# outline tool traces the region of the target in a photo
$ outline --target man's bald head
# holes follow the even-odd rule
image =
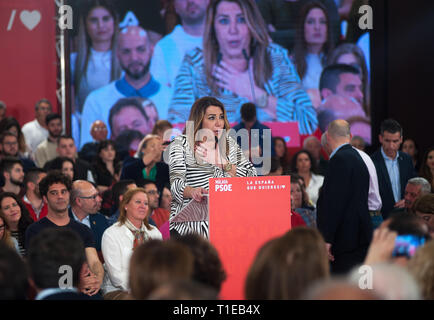
[[[327,140],[331,150],[334,150],[339,146],[346,143],[349,143],[351,138],[350,126],[348,122],[344,120],[340,119],[331,122],[328,127],[327,132]]]
[[[329,124],[327,132],[332,138],[347,138],[349,139],[351,135],[349,123],[347,121],[340,119],[338,119],[333,121]]]
[[[101,120],[97,120],[92,123],[90,133],[92,134],[91,135],[95,141],[101,141],[107,139],[107,135],[108,133],[106,124],[102,121]]]
[[[85,180],[74,180],[72,184],[71,195],[70,193],[71,202],[70,200],[71,205],[75,204],[75,200],[79,197],[84,195],[87,196],[87,194],[92,192],[95,187],[89,182]]]
[[[149,67],[152,54],[152,46],[146,31],[142,28],[138,26],[129,26],[122,29],[119,35],[118,42],[118,50],[117,55],[122,69],[126,72],[127,80],[141,80],[148,76],[149,78]]]

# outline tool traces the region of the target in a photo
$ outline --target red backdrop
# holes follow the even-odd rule
[[[56,92],[57,65],[56,60],[56,22],[55,18],[56,12],[54,0],[40,0],[36,1],[22,0],[0,0],[0,99],[7,104],[7,116],[15,116],[21,125],[33,119],[35,115],[34,110],[35,102],[42,98],[47,98],[52,102],[54,111],[58,111]]]

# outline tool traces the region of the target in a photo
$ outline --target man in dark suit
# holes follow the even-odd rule
[[[404,193],[408,180],[416,176],[413,164],[410,156],[403,152],[398,151],[402,142],[402,128],[398,122],[392,119],[387,119],[382,122],[380,131],[379,140],[382,145],[380,149],[373,153],[371,157],[377,170],[379,184],[380,194],[382,201],[382,208],[381,210],[384,220],[388,218],[389,213],[395,208],[404,207],[404,201],[400,201],[404,198]]]
[[[30,272],[30,282],[37,292],[36,300],[88,300],[93,298],[78,291],[79,281],[81,272],[86,260],[85,252],[83,242],[75,231],[69,229],[53,228],[47,228],[35,236],[30,243],[27,253],[27,260]]]
[[[369,171],[359,153],[349,144],[351,137],[349,123],[343,120],[336,120],[330,123],[326,134],[331,153],[327,171],[317,206],[317,225],[325,240],[333,273],[346,273],[354,266],[363,262],[372,236],[373,229],[368,208]]]
[[[73,181],[70,199],[71,206],[68,211],[70,218],[84,224],[92,230],[95,239],[96,249],[98,253],[101,251],[101,246],[102,236],[104,232],[109,226],[109,224],[105,216],[99,213],[98,212],[101,206],[102,199],[99,195],[98,191],[90,182],[82,180]]]

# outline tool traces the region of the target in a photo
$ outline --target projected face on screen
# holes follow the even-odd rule
[[[249,102],[256,104],[257,120],[271,128],[273,136],[281,136],[288,147],[300,147],[300,136],[313,134],[319,130],[318,107],[326,108],[319,89],[319,80],[322,72],[329,63],[343,63],[359,67],[360,77],[347,85],[342,84],[334,94],[352,98],[360,104],[364,112],[361,116],[366,123],[370,122],[367,62],[361,49],[343,48],[334,43],[330,50],[327,49],[331,40],[341,37],[331,25],[334,21],[331,8],[320,6],[307,10],[301,32],[295,20],[287,21],[291,28],[272,23],[273,19],[296,19],[290,16],[282,18],[277,11],[266,13],[264,7],[253,0],[173,0],[174,7],[164,7],[166,17],[157,12],[154,1],[144,2],[139,0],[115,1],[111,5],[102,0],[89,10],[80,5],[78,15],[86,14],[85,24],[88,37],[94,43],[105,43],[104,46],[83,47],[78,35],[71,39],[71,72],[74,97],[71,124],[73,137],[79,147],[93,140],[89,130],[93,122],[99,120],[107,124],[108,138],[114,139],[125,130],[132,129],[148,134],[158,120],[167,120],[181,130],[189,116],[192,105],[198,99],[205,96],[213,96],[224,104],[230,125],[234,125],[242,121],[240,111],[242,105]],[[317,52],[303,51],[301,60],[295,48],[290,51],[278,44],[278,32],[303,35],[301,40],[321,49]],[[142,105],[143,114],[133,107],[126,109],[109,120],[113,107],[122,98],[137,98],[150,100],[151,105]],[[299,10],[309,1],[296,1],[297,4],[287,4]],[[300,61],[304,61],[305,73],[300,73]],[[307,79],[314,84],[313,88],[304,87]],[[293,47],[297,48],[298,37],[292,37]],[[80,86],[75,85],[77,79],[81,79]]]

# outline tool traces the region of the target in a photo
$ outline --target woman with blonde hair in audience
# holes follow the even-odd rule
[[[148,240],[153,239],[157,239],[162,240],[162,236],[159,230],[148,223],[148,198],[146,192],[143,188],[135,188],[127,191],[124,195],[119,207],[120,213],[118,221],[105,231],[102,238],[102,252],[105,263],[105,276],[102,288],[105,294],[105,299],[111,299],[122,291],[128,291],[129,287],[128,280],[129,267],[131,255],[138,246]]]
[[[291,230],[281,237],[273,239],[264,244],[257,254],[247,274],[245,285],[245,298],[249,300],[295,300],[300,299],[307,288],[314,283],[328,278],[330,273],[329,268],[329,264],[325,241],[321,235],[316,229],[302,227]]]
[[[161,161],[163,149],[162,140],[158,135],[148,134],[142,140],[139,145],[136,153],[134,159],[124,161],[120,179],[133,179],[139,187],[144,184],[145,179],[151,180],[155,182],[158,190],[161,193],[165,184],[169,182],[169,170],[168,166],[165,162]]]

